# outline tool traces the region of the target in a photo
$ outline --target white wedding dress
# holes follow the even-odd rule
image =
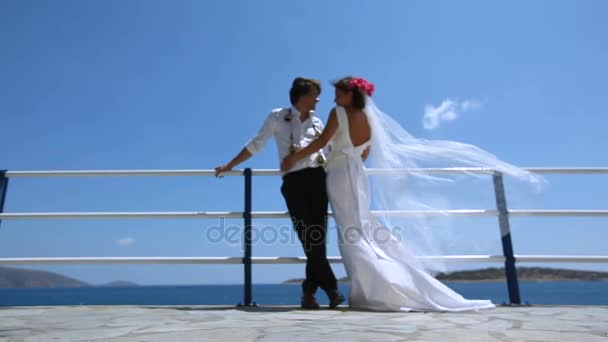
[[[495,305],[487,300],[467,300],[428,274],[412,254],[387,228],[382,226],[371,213],[369,182],[361,156],[362,152],[371,144],[371,140],[359,146],[353,146],[349,133],[347,112],[341,107],[336,107],[338,128],[331,141],[331,152],[325,166],[327,174],[327,186],[331,207],[338,227],[339,247],[343,262],[351,283],[351,291],[349,295],[349,305],[353,308],[382,311],[459,311],[491,308]]]

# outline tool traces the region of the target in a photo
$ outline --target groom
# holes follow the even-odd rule
[[[325,182],[325,172],[322,166],[325,160],[324,150],[319,151],[300,161],[292,168],[282,174],[283,182],[281,188],[291,219],[307,258],[306,269],[306,277],[302,284],[303,294],[300,306],[309,309],[318,309],[319,306],[315,298],[315,292],[319,286],[326,292],[329,298],[330,308],[334,308],[344,301],[344,296],[337,290],[337,281],[327,259],[326,250],[327,218],[328,199]],[[215,168],[216,177],[248,159],[263,148],[270,137],[274,136],[278,151],[279,163],[289,154],[305,147],[317,138],[323,129],[323,122],[313,114],[321,91],[321,86],[319,80],[297,77],[293,82],[290,91],[291,107],[274,109],[268,116],[256,136],[247,143],[240,153],[227,164]]]

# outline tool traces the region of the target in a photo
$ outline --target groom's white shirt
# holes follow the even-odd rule
[[[245,146],[252,155],[262,150],[270,137],[274,136],[278,151],[279,165],[285,156],[289,155],[293,137],[293,143],[298,145],[300,148],[304,148],[318,137],[323,129],[323,122],[312,113],[306,121],[300,121],[300,112],[294,107],[287,107],[285,108],[278,108],[271,111],[256,136],[251,139]],[[325,154],[320,151],[312,154],[296,163],[294,167],[289,172],[300,170],[309,167],[316,167],[321,166],[317,160],[319,153]],[[291,116],[289,114],[291,108]]]

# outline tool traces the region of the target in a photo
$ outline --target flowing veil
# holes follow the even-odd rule
[[[475,146],[459,142],[442,140],[426,140],[417,138],[408,133],[395,119],[380,110],[369,96],[365,96],[366,104],[364,111],[367,115],[372,130],[372,140],[370,153],[366,164],[370,181],[370,198],[372,209],[378,211],[378,223],[394,232],[396,227],[400,229],[400,242],[406,246],[405,250],[416,256],[427,256],[438,255],[438,244],[442,237],[434,233],[425,215],[392,215],[387,211],[418,211],[447,209],[439,207],[425,196],[425,185],[429,185],[428,189],[439,182],[452,181],[451,177],[443,174],[430,172],[427,168],[477,168],[481,169],[466,175],[486,177],[496,172],[522,180],[536,186],[544,182],[543,178],[499,159],[494,155]],[[430,271],[443,270],[443,264],[431,258],[421,258],[419,265]],[[369,169],[382,169],[373,171]]]

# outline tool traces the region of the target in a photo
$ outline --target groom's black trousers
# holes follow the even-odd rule
[[[283,176],[283,183],[281,187],[281,191],[284,197],[294,226],[307,258],[306,271],[306,279],[302,282],[303,291],[313,293],[320,287],[326,291],[337,289],[337,282],[334,274],[327,259],[326,250],[327,220],[328,198],[326,188],[326,174],[322,167],[308,168],[288,173]]]

